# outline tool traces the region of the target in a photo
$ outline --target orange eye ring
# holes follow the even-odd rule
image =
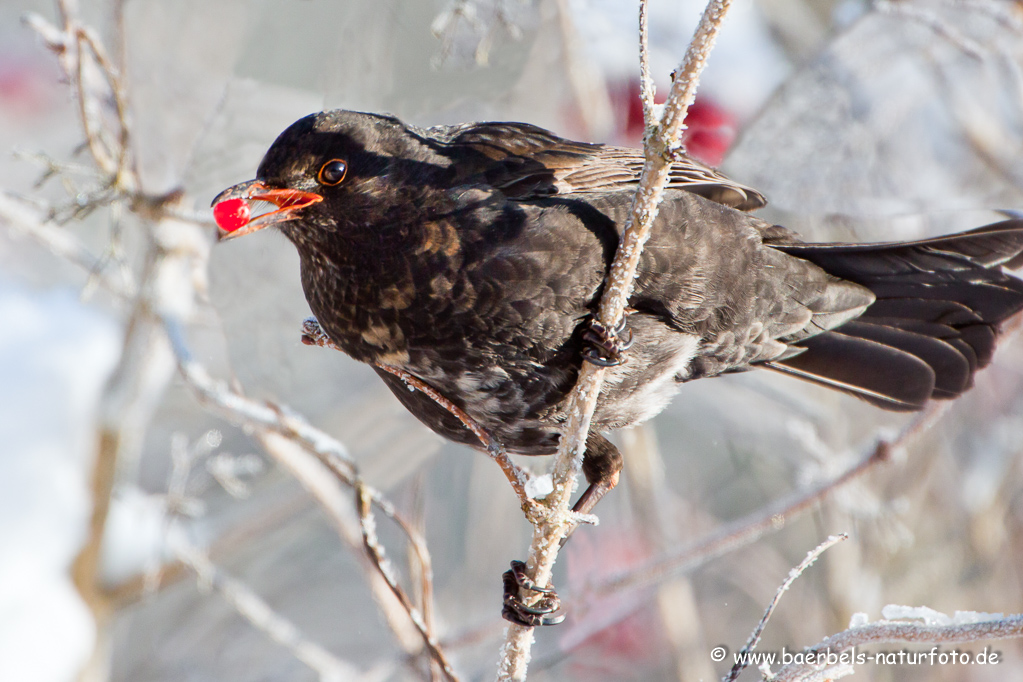
[[[319,171],[317,176],[320,183],[324,185],[331,186],[340,184],[345,178],[347,171],[347,164],[342,159],[332,159],[324,164]]]

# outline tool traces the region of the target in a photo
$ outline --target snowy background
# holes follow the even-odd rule
[[[102,188],[83,145],[77,109],[54,56],[21,20],[28,11],[59,24],[51,2],[6,0],[0,10],[0,213],[0,681],[317,680],[309,661],[269,637],[223,597],[223,576],[235,579],[335,660],[340,679],[428,680],[415,638],[380,614],[361,558],[341,541],[330,518],[252,434],[201,405],[177,375],[170,347],[134,302],[158,242],[202,253],[203,272],[166,271],[199,296],[178,302],[194,358],[251,396],[283,402],[346,445],[366,479],[422,525],[432,553],[437,632],[463,679],[491,679],[501,634],[499,574],[527,547],[529,530],[505,481],[486,457],[440,440],[403,411],[369,369],[333,352],[300,344],[300,323],[307,314],[293,248],[281,235],[267,233],[217,246],[211,225],[155,226],[123,203],[77,212]],[[767,630],[763,650],[800,649],[846,627],[857,612],[878,620],[889,603],[940,610],[1023,613],[1023,343],[1009,337],[974,389],[896,457],[760,540],[698,568],[600,598],[587,595],[587,585],[687,543],[835,475],[908,420],[765,371],[691,384],[653,424],[617,436],[627,458],[623,484],[597,508],[602,524],[575,534],[555,577],[564,598],[580,597],[567,625],[538,633],[531,680],[718,680],[727,667],[709,660],[713,645],[739,649],[789,569],[830,533],[851,533],[791,589]],[[206,217],[211,198],[230,184],[251,178],[266,146],[294,119],[327,106],[390,112],[419,125],[489,119],[527,120],[573,138],[640,144],[634,3],[620,0],[463,1],[329,0],[80,0],[80,11],[124,71],[136,168],[147,196],[182,190],[181,210]],[[819,240],[912,238],[994,222],[999,208],[1023,208],[1023,9],[1010,1],[869,3],[852,0],[740,0],[731,12],[690,115],[689,150],[764,192],[772,204],[762,213]],[[94,455],[111,433],[120,440],[96,583],[83,600],[74,582],[90,537]],[[702,8],[696,1],[651,0],[651,42],[657,85],[665,91]],[[987,643],[1004,655],[998,666],[859,668],[857,680],[1006,680],[1023,675],[1023,646],[1013,640]],[[399,533],[382,522],[381,537],[402,573],[414,572]],[[95,257],[91,273],[57,255],[69,239]],[[57,206],[46,243],[33,234],[32,221]]]

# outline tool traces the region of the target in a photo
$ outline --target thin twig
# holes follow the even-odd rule
[[[736,655],[737,660],[728,675],[724,678],[724,682],[734,682],[748,665],[748,654],[754,651],[769,620],[784,594],[799,577],[818,559],[821,554],[836,544],[847,539],[848,535],[842,532],[842,534],[830,537],[807,554],[803,561],[789,573],[786,579],[779,587],[761,619],[749,638],[746,644]]]
[[[298,481],[312,499],[319,504],[328,519],[333,525],[340,539],[352,552],[363,572],[371,593],[385,621],[406,654],[413,655],[421,653],[424,649],[421,636],[412,624],[408,613],[395,597],[374,563],[364,550],[359,523],[349,495],[342,487],[341,480],[299,444],[292,440],[273,432],[256,428],[255,435],[267,454]]]
[[[0,222],[6,223],[19,234],[26,236],[40,244],[57,256],[85,270],[106,291],[124,300],[131,300],[137,295],[138,285],[125,272],[120,279],[109,273],[103,266],[103,261],[88,250],[82,241],[70,232],[47,220],[39,210],[5,192],[0,191]]]
[[[89,29],[78,22],[75,11],[66,0],[58,0],[57,5],[62,27],[54,26],[38,15],[33,14],[26,17],[26,23],[36,31],[56,55],[67,78],[74,83],[77,90],[76,103],[87,145],[97,167],[109,177],[112,186],[130,190],[138,186],[138,180],[129,170],[130,133],[127,121],[128,109],[119,73],[99,39]],[[109,137],[103,118],[103,108],[108,108],[117,122],[116,149],[112,150],[105,139]],[[101,94],[95,91],[98,84],[93,82],[93,65],[105,81],[106,91]]]
[[[648,132],[645,142],[645,163],[631,213],[611,267],[596,319],[607,329],[615,329],[622,318],[630,296],[643,247],[651,232],[668,177],[674,153],[679,149],[685,115],[694,98],[699,78],[731,0],[710,0],[673,84],[660,122],[646,121]],[[527,559],[527,576],[537,585],[548,585],[561,540],[567,528],[571,527],[569,516],[570,499],[575,490],[592,417],[604,378],[605,368],[584,362],[575,386],[565,402],[568,418],[560,439],[553,474],[554,491],[544,499],[544,506],[550,513],[533,521],[533,537]],[[508,629],[498,668],[497,680],[524,680],[533,640],[532,628],[512,624]],[[541,597],[540,593],[531,593],[527,598],[535,601]],[[653,102],[644,105],[644,111],[653,111]]]
[[[430,637],[436,637],[436,625],[434,611],[434,577],[432,565],[421,561],[417,553],[408,553],[407,561],[413,586],[413,596],[422,614],[426,630]],[[410,492],[410,521],[417,534],[422,538],[426,533],[423,495],[425,479],[423,472],[419,472],[413,480]],[[434,659],[430,657],[430,681],[435,682],[441,678],[443,674],[440,664]]]
[[[986,14],[1003,26],[1007,27],[1017,33],[1023,34],[1023,20],[1020,16],[1016,7],[994,0],[951,0],[944,3],[948,8]]]
[[[79,64],[81,68],[81,45],[87,45],[104,76],[111,94],[118,127],[116,161],[113,169],[102,168],[112,175],[114,185],[119,186],[126,180],[127,163],[129,148],[129,129],[127,121],[127,105],[119,74],[116,68],[107,55],[104,47],[87,27],[77,27],[76,34],[79,45]],[[127,187],[134,187],[137,183],[132,182]]]
[[[639,588],[658,583],[671,576],[690,572],[714,559],[753,543],[772,530],[779,530],[797,516],[813,508],[833,491],[870,470],[882,462],[888,461],[894,452],[905,447],[913,439],[929,429],[946,409],[948,402],[932,402],[891,440],[880,439],[867,455],[839,475],[812,488],[780,501],[729,524],[708,536],[679,550],[603,580],[584,591],[599,595]]]
[[[525,487],[529,474],[511,460],[503,446],[470,416],[431,386],[408,372],[396,367],[375,363],[375,366],[399,378],[411,390],[417,390],[425,394],[441,407],[461,421],[478,439],[492,459],[500,466],[524,508],[531,507],[536,503],[528,497]]]
[[[359,475],[354,461],[342,443],[308,423],[303,417],[281,405],[249,398],[232,389],[227,383],[213,379],[204,366],[193,360],[185,342],[181,325],[172,318],[164,317],[164,324],[176,356],[181,375],[201,401],[215,408],[228,420],[249,427],[262,428],[285,437],[312,454],[342,482],[354,489],[363,489],[382,513],[400,527],[416,551],[422,553],[421,560],[431,563],[425,543],[382,493],[364,482]]]
[[[441,668],[447,679],[453,682],[458,681],[453,669],[444,652],[430,631],[420,611],[411,600],[405,590],[399,585],[390,562],[387,558],[376,534],[376,523],[372,511],[372,498],[361,484],[356,490],[357,507],[363,540],[367,553],[395,595],[409,614],[414,625],[420,633],[432,658]]]
[[[358,678],[360,673],[354,666],[339,659],[315,642],[309,641],[293,623],[281,616],[260,597],[242,582],[228,575],[214,565],[201,550],[187,542],[180,531],[171,534],[170,546],[178,560],[195,572],[200,584],[212,588],[219,594],[244,618],[274,641],[283,646],[297,659],[301,661],[318,674],[321,682],[337,682]]]
[[[279,405],[250,399],[211,377],[205,367],[193,360],[185,342],[181,325],[171,318],[165,316],[164,325],[178,361],[180,373],[201,401],[214,408],[230,421],[252,428],[261,429],[284,437],[310,453],[342,482],[356,490],[360,500],[364,497],[399,526],[422,563],[427,566],[432,565],[427,545],[419,533],[405,520],[382,494],[362,481],[353,460],[340,442],[309,424],[304,418]],[[409,599],[398,598],[431,655],[445,670],[450,670],[450,665],[439,647],[433,634],[426,628],[421,616]],[[386,580],[389,587],[394,590],[393,577],[384,572],[372,547],[366,544],[370,559]]]
[[[375,367],[398,378],[412,391],[420,391],[457,419],[475,436],[486,451],[498,464],[505,474],[525,509],[532,508],[535,504],[526,493],[525,486],[530,475],[511,460],[502,444],[468,414],[427,383],[403,369],[380,363],[374,363]],[[301,340],[304,344],[328,348],[343,352],[324,331],[314,316],[303,320]]]
[[[398,378],[412,391],[420,391],[457,419],[475,436],[486,451],[502,469],[527,513],[536,505],[526,492],[526,484],[530,475],[511,460],[502,444],[468,414],[427,383],[403,369],[380,363],[374,363],[375,367]],[[330,339],[313,316],[303,321],[302,332],[302,342],[307,345],[324,347],[339,351],[343,350]]]
[[[890,0],[876,0],[873,5],[876,10],[882,13],[915,21],[925,26],[957,47],[965,54],[981,62],[985,59],[985,50],[980,44],[964,35],[950,23],[934,12],[914,4],[902,2],[895,3]]]

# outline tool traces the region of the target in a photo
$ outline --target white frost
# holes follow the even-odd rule
[[[861,612],[857,612],[852,615],[849,624],[849,629],[865,626],[870,622],[868,614]]]
[[[526,495],[531,499],[543,499],[554,490],[553,480],[551,474],[545,474],[538,476],[530,476],[524,486]]]
[[[1003,620],[1005,617],[1003,613],[990,613],[970,611],[955,611],[953,621],[955,625],[965,625],[999,620]]]
[[[917,607],[889,604],[882,609],[882,615],[887,620],[921,620],[926,625],[935,625],[940,626],[953,624],[953,620],[946,614],[924,606]]]

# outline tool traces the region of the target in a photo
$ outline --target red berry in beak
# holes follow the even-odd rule
[[[223,230],[227,232],[233,232],[249,223],[251,216],[250,208],[248,202],[243,199],[237,198],[232,199],[227,199],[216,204],[213,208],[213,212],[216,223]]]

